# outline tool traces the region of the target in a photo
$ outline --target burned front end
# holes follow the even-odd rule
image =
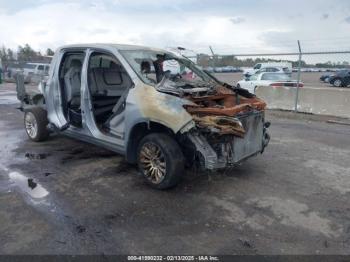
[[[188,159],[207,169],[211,170],[233,166],[251,157],[263,152],[269,141],[269,137],[267,130],[269,123],[265,122],[264,111],[266,106],[265,102],[253,95],[242,89],[237,89],[226,84],[208,83],[199,82],[190,84],[177,82],[175,87],[173,82],[164,82],[157,86],[159,91],[170,92],[178,95],[192,102],[184,106],[188,113],[192,115],[193,120],[181,130],[180,140]]]

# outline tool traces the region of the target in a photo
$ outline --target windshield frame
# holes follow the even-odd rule
[[[146,81],[140,71],[136,69],[130,60],[133,59],[127,55],[129,54],[127,53],[136,53],[138,52],[153,53],[155,56],[160,54],[165,56],[165,60],[164,61],[173,59],[177,61],[181,66],[181,64],[183,65],[195,73],[201,80],[202,81],[209,82],[213,82],[217,83],[218,82],[214,79],[206,72],[200,68],[191,60],[183,56],[179,56],[176,54],[169,52],[161,50],[158,51],[156,50],[138,49],[136,50],[119,50],[119,52],[129,65],[138,77],[142,82],[148,85],[154,86],[158,85],[161,81],[157,83],[153,83]]]

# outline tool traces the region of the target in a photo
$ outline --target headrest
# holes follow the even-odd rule
[[[70,67],[72,67],[81,68],[82,66],[82,65],[81,61],[77,59],[73,59],[71,62]]]
[[[117,64],[113,62],[111,62],[110,67],[110,69],[116,70],[120,70],[120,66]]]

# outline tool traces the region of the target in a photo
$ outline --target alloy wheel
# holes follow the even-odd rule
[[[143,144],[140,153],[140,161],[142,170],[147,179],[151,182],[155,184],[159,184],[164,178],[166,174],[166,162],[164,154],[162,150],[159,146],[154,143],[150,142],[145,142],[147,143]]]
[[[26,131],[29,137],[33,139],[34,138],[37,136],[38,130],[38,126],[37,122],[33,113],[29,112],[25,114],[25,125]]]
[[[338,79],[334,81],[334,86],[339,87],[343,84],[342,83],[340,79]]]

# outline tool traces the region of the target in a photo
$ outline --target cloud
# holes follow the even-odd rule
[[[245,18],[241,17],[233,17],[229,19],[231,20],[230,21],[234,24],[238,24],[242,23],[246,21]]]
[[[296,0],[291,2],[280,2],[273,0],[238,0],[234,1],[224,0],[189,0],[166,1],[158,0],[87,0],[83,1],[75,0],[60,1],[56,0],[32,0],[24,1],[14,0],[8,1],[0,0],[0,44],[12,48],[29,43],[33,48],[45,51],[48,47],[54,49],[64,44],[79,43],[103,42],[148,45],[162,48],[167,47],[181,46],[200,52],[209,52],[208,46],[211,45],[216,53],[224,54],[237,53],[255,53],[289,51],[295,51],[297,38],[302,41],[303,46],[308,45],[303,43],[304,39],[317,39],[321,35],[328,35],[330,40],[324,41],[322,45],[339,46],[330,42],[333,38],[350,37],[350,33],[344,20],[329,19],[320,26],[320,15],[324,20],[330,9],[330,2],[326,0],[319,0],[317,13],[314,5],[307,1]],[[343,9],[332,9],[332,17],[345,17]],[[297,1],[303,13],[296,13],[294,8]],[[310,48],[318,49],[320,45],[317,41],[310,44]],[[333,0],[332,5],[337,6],[341,1],[346,4],[345,0]],[[350,22],[350,16],[345,21]],[[231,14],[240,14],[235,17]]]

